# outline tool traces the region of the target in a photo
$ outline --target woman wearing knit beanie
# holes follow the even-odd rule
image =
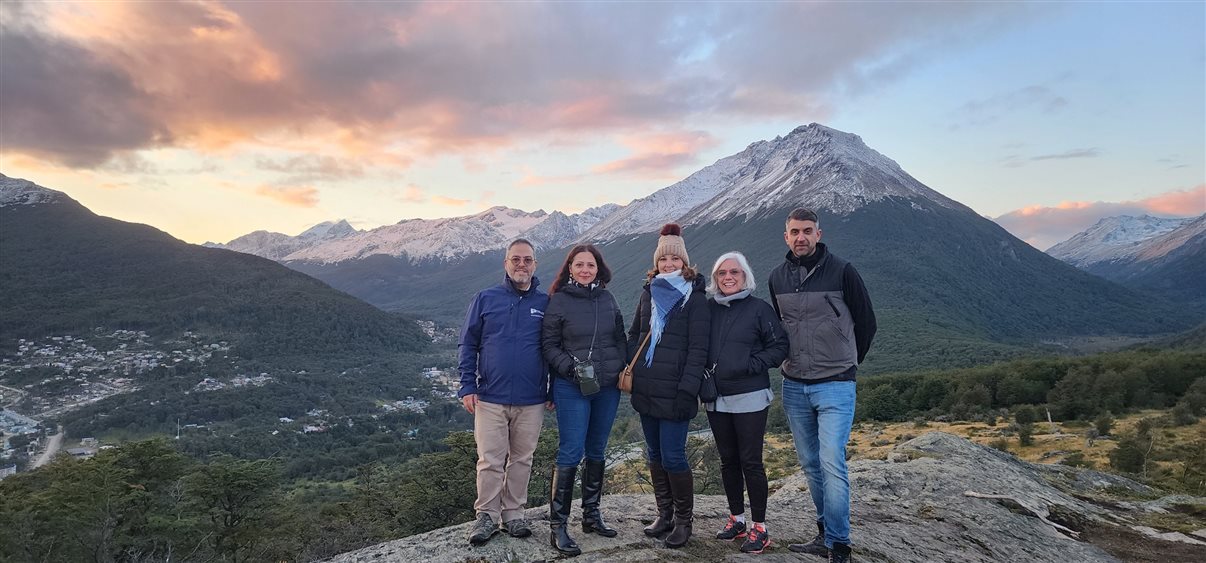
[[[671,223],[664,226],[653,256],[654,269],[650,272],[628,335],[628,347],[636,357],[633,376],[632,405],[640,415],[658,513],[654,522],[644,530],[647,535],[658,538],[666,533],[665,542],[666,547],[677,548],[686,544],[692,532],[693,508],[693,476],[686,457],[686,441],[689,424],[698,412],[698,392],[708,354],[710,331],[709,310],[705,293],[706,280],[691,267],[680,225]]]

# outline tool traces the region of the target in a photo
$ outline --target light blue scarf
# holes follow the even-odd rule
[[[685,305],[691,294],[693,283],[684,279],[680,270],[667,274],[660,274],[655,277],[650,286],[651,300],[650,341],[646,356],[646,367],[651,366],[655,349],[662,335],[667,320],[672,311],[681,304]]]

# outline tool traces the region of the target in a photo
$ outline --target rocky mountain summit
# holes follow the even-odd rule
[[[949,434],[932,432],[899,444],[885,460],[861,460],[850,463],[852,494],[852,536],[855,560],[863,562],[1015,562],[1206,561],[1206,528],[1188,534],[1157,529],[1153,524],[1165,516],[1201,509],[1206,499],[1183,496],[1157,498],[1154,490],[1125,478],[1065,466],[1032,464]],[[602,503],[609,522],[621,532],[611,539],[580,533],[576,509],[571,524],[583,552],[575,561],[818,561],[822,559],[788,551],[787,544],[808,541],[815,532],[815,515],[803,474],[798,473],[772,484],[767,523],[774,545],[762,555],[740,554],[737,544],[711,539],[728,512],[723,496],[696,496],[695,535],[683,550],[667,550],[640,530],[655,517],[651,495],[607,495]],[[433,531],[344,554],[328,560],[334,563],[426,561],[430,562],[545,561],[561,558],[548,544],[547,506],[526,511],[535,531],[533,537],[518,540],[501,534],[482,547],[471,547],[464,541],[469,523]]]

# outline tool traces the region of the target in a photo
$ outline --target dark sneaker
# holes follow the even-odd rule
[[[759,524],[755,524],[748,533],[744,542],[740,548],[740,552],[747,553],[759,554],[772,545],[768,533],[764,526]]]
[[[499,532],[499,528],[488,514],[484,513],[480,513],[470,530],[468,538],[471,545],[478,546],[483,545],[491,539],[493,535]]]
[[[725,525],[716,535],[716,539],[730,541],[739,538],[745,537],[746,533],[746,526],[744,521],[738,521],[734,516],[730,515]]]
[[[851,549],[848,544],[834,543],[832,548],[829,551],[829,563],[848,563],[852,561],[851,556]]]
[[[810,554],[828,558],[829,554],[829,550],[825,544],[824,528],[823,523],[819,522],[817,524],[819,532],[810,542],[803,544],[789,544],[788,549],[793,552]]]
[[[504,525],[505,530],[511,537],[518,538],[524,538],[532,535],[532,531],[527,521],[521,517],[507,522]]]

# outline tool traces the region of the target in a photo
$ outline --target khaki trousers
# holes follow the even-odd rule
[[[488,513],[495,522],[506,522],[522,517],[527,498],[534,452],[537,446],[543,421],[544,404],[522,406],[493,404],[479,400],[475,410],[474,431],[478,454],[477,471],[477,498],[474,505],[475,513]]]

